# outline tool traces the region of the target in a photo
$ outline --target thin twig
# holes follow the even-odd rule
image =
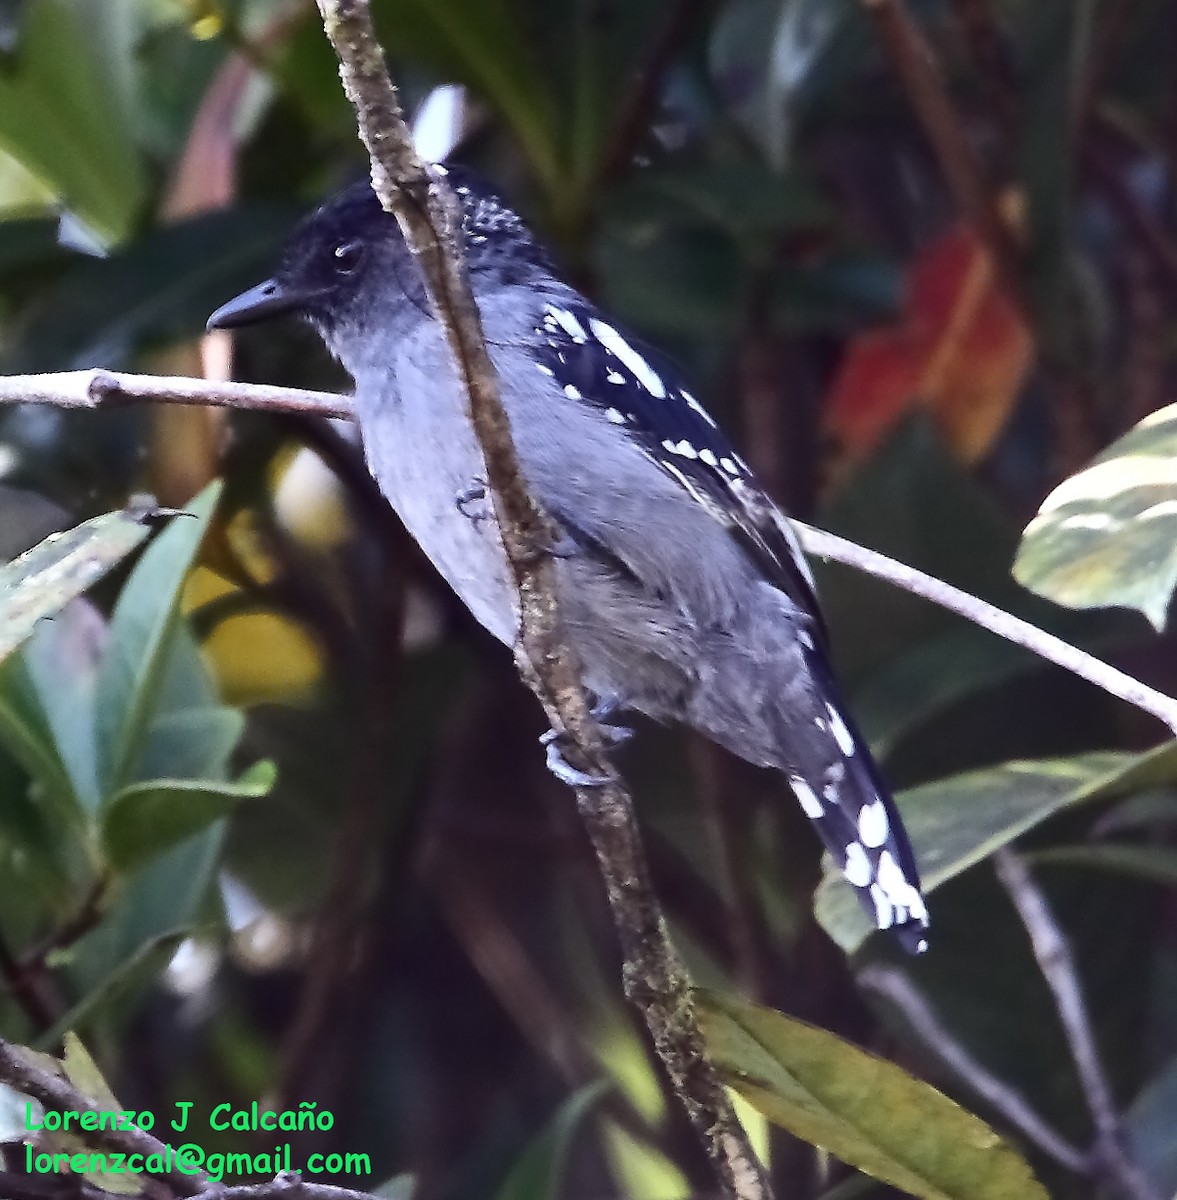
[[[952,101],[933,52],[904,0],[861,0],[875,24],[884,49],[933,148],[945,177],[963,213],[987,250],[1006,292],[1024,311],[1028,309],[1021,280],[1021,248],[1000,211],[995,193],[969,140],[965,126]]]
[[[1034,1109],[1020,1092],[991,1072],[956,1040],[918,990],[901,970],[892,967],[870,966],[858,972],[856,978],[859,985],[889,1000],[901,1013],[924,1044],[978,1096],[999,1113],[1030,1142],[1049,1157],[1071,1171],[1085,1175],[1090,1174],[1091,1164],[1088,1156],[1065,1139]]]
[[[15,958],[2,937],[0,937],[0,976],[13,999],[25,1013],[36,1030],[43,1031],[51,1027],[56,1022],[56,1016],[51,1007],[37,990],[35,975],[27,971],[24,965]]]
[[[203,379],[113,372],[100,369],[30,375],[0,376],[0,403],[44,403],[59,407],[91,409],[147,401],[289,412],[350,419],[354,416],[349,398],[340,395],[264,385],[212,381]]]
[[[1151,714],[1177,734],[1177,701],[1055,636],[946,582],[833,534],[794,520],[804,548],[811,554],[842,563],[882,579],[958,614],[993,633],[1021,646],[1085,679],[1113,695]]]
[[[103,907],[110,880],[102,874],[94,883],[75,914],[38,944],[23,955],[19,963],[19,969],[22,974],[36,973],[44,969],[47,958],[54,952],[70,947],[98,923],[103,914]]]
[[[1161,1193],[1126,1154],[1123,1127],[1106,1073],[1102,1065],[1071,950],[1042,893],[1022,859],[1007,846],[994,854],[995,870],[1025,926],[1036,959],[1054,1000],[1096,1131],[1095,1161],[1108,1182],[1132,1200],[1161,1200]]]
[[[31,1097],[51,1110],[98,1114],[107,1110],[80,1092],[68,1081],[53,1074],[23,1056],[16,1047],[0,1038],[0,1079],[18,1092]],[[155,1155],[166,1157],[169,1147],[149,1133],[137,1128],[123,1129],[102,1128],[85,1132],[88,1142],[125,1154],[139,1154],[146,1158]],[[207,1178],[201,1170],[188,1174],[175,1170],[159,1178],[165,1178],[176,1194],[186,1196],[199,1194]]]
[[[420,268],[432,310],[446,338],[468,399],[471,422],[483,455],[500,536],[518,594],[519,624],[516,660],[521,674],[540,700],[554,729],[565,735],[575,767],[611,781],[603,786],[577,789],[578,806],[598,856],[622,946],[626,995],[642,1011],[656,1048],[726,1193],[744,1200],[766,1200],[771,1194],[767,1179],[708,1057],[691,1001],[689,978],[670,941],[650,882],[631,801],[611,767],[580,676],[580,668],[560,625],[554,564],[547,550],[553,539],[552,525],[526,489],[463,261],[460,212],[441,175],[435,178],[417,157],[375,35],[367,0],[318,0],[325,30],[340,61],[340,75],[371,159],[373,187],[384,208],[395,216]]]

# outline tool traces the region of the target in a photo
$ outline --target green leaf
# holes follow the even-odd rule
[[[245,725],[245,717],[239,710],[225,706],[203,706],[179,710],[159,717],[153,724],[136,775],[143,781],[165,777],[184,779],[223,779],[228,759],[239,741]]]
[[[915,850],[925,891],[929,893],[1061,810],[1077,804],[1121,795],[1177,777],[1177,743],[1167,743],[1146,754],[1093,753],[1072,758],[1010,763],[941,780],[900,793],[895,799]],[[825,930],[847,953],[855,953],[874,929],[847,883],[828,860],[823,864],[825,873],[815,895],[814,913]]]
[[[105,971],[97,983],[86,991],[85,995],[50,1028],[38,1037],[37,1046],[50,1047],[62,1039],[69,1030],[77,1027],[99,1006],[116,999],[132,989],[144,979],[152,977],[168,963],[183,939],[183,932],[177,931],[154,936],[146,940],[124,959]]]
[[[0,738],[9,752],[31,777],[40,783],[54,805],[56,814],[68,821],[77,821],[79,814],[79,801],[56,747],[53,731],[22,656],[14,656],[0,666]]]
[[[142,542],[148,535],[147,521],[159,512],[153,505],[141,505],[101,515],[68,530],[50,536],[0,569],[0,660],[5,657],[31,634],[39,619],[54,614],[96,582]]]
[[[190,516],[180,516],[148,547],[122,589],[110,624],[110,636],[100,671],[96,699],[99,723],[100,775],[104,792],[114,791],[130,779],[150,723],[152,709],[170,647],[183,583],[197,552],[220,493],[220,483],[212,483],[186,507]]]
[[[95,633],[103,618],[87,606],[70,606],[50,622],[44,622],[22,648],[20,658],[32,692],[52,737],[56,754],[66,771],[76,800],[87,812],[96,809],[101,798],[98,782],[94,693],[101,640]]]
[[[1014,564],[1014,576],[1025,586],[1058,603],[1075,608],[1118,606],[1134,608],[1143,613],[1159,632],[1163,631],[1171,594],[1177,582],[1177,404],[1152,413],[1098,456],[1089,467],[1061,483],[1046,499],[1025,531]]]
[[[70,1029],[64,1033],[64,1054],[61,1063],[64,1074],[75,1089],[104,1109],[119,1111],[121,1106],[101,1071],[78,1036]],[[105,1191],[116,1195],[133,1196],[142,1194],[146,1189],[142,1178],[133,1173],[120,1173],[99,1170],[85,1172],[81,1177]],[[88,1148],[83,1138],[79,1136],[74,1141],[74,1146],[65,1145],[61,1148],[84,1151]]]
[[[122,881],[100,924],[71,948],[66,966],[74,993],[83,998],[42,1041],[50,1041],[98,1007],[112,1006],[135,993],[165,966],[179,941],[199,924],[221,859],[224,836],[224,822],[218,822],[215,826],[184,841]]]
[[[123,789],[109,801],[102,815],[101,834],[103,850],[110,865],[121,872],[133,870],[225,816],[243,799],[260,797],[268,793],[277,777],[273,762],[262,760],[251,767],[235,782],[162,779],[135,784]]]
[[[124,75],[124,48],[111,30],[120,17],[112,3],[95,4],[90,0],[34,0],[29,6],[14,63],[0,75],[0,145],[63,198],[65,203],[100,237],[111,242],[121,239],[128,231],[145,197],[146,177],[143,164],[131,140],[119,83]]]
[[[1034,863],[1049,866],[1088,868],[1125,874],[1141,880],[1167,886],[1177,886],[1177,849],[1160,845],[1109,842],[1105,843],[1066,845],[1033,852],[1025,857]]]
[[[555,1200],[560,1194],[561,1177],[571,1144],[585,1116],[608,1090],[609,1084],[603,1080],[581,1087],[565,1100],[547,1126],[528,1147],[516,1162],[498,1191],[496,1200]]]
[[[872,1176],[926,1200],[1049,1200],[1026,1162],[988,1126],[935,1089],[889,1063],[826,1032],[772,1010],[714,993],[696,993],[709,1052],[723,1080],[774,1122]]]

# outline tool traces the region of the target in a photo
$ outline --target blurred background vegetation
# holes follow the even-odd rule
[[[543,770],[540,715],[503,654],[441,586],[366,478],[350,429],[291,418],[145,407],[81,414],[32,405],[0,409],[0,556],[146,492],[193,509],[0,666],[0,1034],[47,1048],[77,1028],[124,1104],[164,1112],[176,1100],[320,1104],[337,1114],[331,1134],[296,1135],[297,1148],[367,1151],[374,1175],[422,1198],[714,1195],[715,1185],[622,997],[612,927],[571,799]],[[896,70],[896,47],[854,0],[373,0],[381,34],[425,153],[453,153],[489,174],[547,240],[570,277],[680,362],[773,494],[793,512],[979,593],[1175,692],[1177,653],[1137,613],[1071,613],[1027,593],[1009,575],[1021,530],[1049,490],[1172,395],[1177,365],[1177,3],[1150,0],[911,0],[956,112],[949,142],[977,168],[986,230]],[[911,962],[860,930],[831,882],[822,885],[818,844],[782,783],[683,735],[647,727],[623,756],[674,935],[700,981],[795,1014],[895,1060],[985,1116],[993,1114],[855,974],[880,962],[900,966],[958,1041],[1081,1145],[1090,1123],[1049,995],[987,853],[1018,836],[1076,951],[1096,1030],[1136,1152],[1167,1196],[1177,1189],[1177,755],[1140,756],[1160,730],[1123,704],[886,585],[830,566],[819,578],[850,699],[910,814],[921,856],[935,863],[932,952]],[[367,169],[313,4],[292,0],[12,0],[0,7],[0,371],[110,367],[341,388],[347,383],[309,333],[293,326],[202,339],[207,313],[269,272],[282,239],[302,211]],[[760,1128],[781,1197],[810,1198],[845,1183],[846,1169],[786,1135]],[[1095,1193],[1029,1147],[1027,1153],[1055,1196]]]

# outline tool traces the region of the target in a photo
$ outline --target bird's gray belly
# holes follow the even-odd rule
[[[516,593],[493,517],[473,519],[459,508],[458,497],[478,484],[482,464],[471,434],[463,445],[461,425],[450,426],[451,442],[443,447],[437,444],[439,424],[427,420],[414,425],[397,405],[389,404],[374,417],[361,409],[365,451],[370,471],[380,488],[424,553],[477,619],[494,636],[510,646],[515,640],[517,625]]]
[[[457,497],[477,481],[480,463],[472,443],[458,454],[451,443],[443,453],[424,444],[432,434],[430,427],[415,429],[393,414],[375,424],[364,421],[366,455],[373,477],[423,551],[475,617],[494,636],[511,647],[517,635],[517,596],[493,518],[472,519],[458,507]],[[686,618],[676,617],[664,602],[644,595],[635,584],[585,550],[556,560],[561,612],[568,637],[582,665],[586,686],[599,696],[658,715],[676,706],[688,682],[693,636]]]

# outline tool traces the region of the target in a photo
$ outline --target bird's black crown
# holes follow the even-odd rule
[[[505,282],[524,281],[527,269],[551,270],[551,264],[522,219],[482,175],[464,166],[439,166],[435,168],[446,180],[460,204],[468,269],[473,273],[495,273]],[[361,180],[345,189],[306,219],[291,239],[283,259],[282,272],[303,274],[316,269],[314,258],[321,257],[325,248],[338,259],[346,255],[348,246],[366,244],[386,238],[401,238],[399,228],[391,215],[384,211],[368,180]],[[338,266],[326,259],[326,266]]]

